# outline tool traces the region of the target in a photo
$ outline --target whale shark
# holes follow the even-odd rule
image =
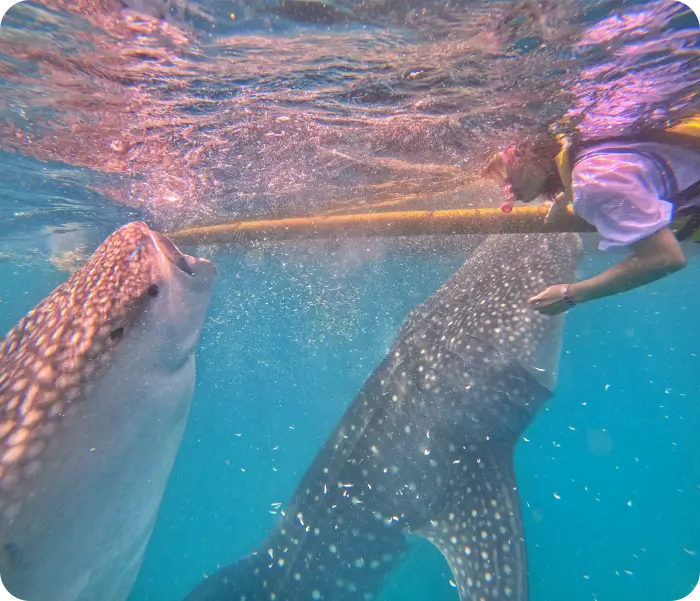
[[[27,601],[124,601],[136,578],[186,423],[195,383],[195,349],[203,326],[216,273],[212,262],[182,254],[167,237],[150,230],[143,222],[133,222],[117,230],[97,249],[88,262],[28,313],[0,344],[0,578],[10,594]]]
[[[303,477],[276,526],[256,551],[210,575],[188,594],[185,601],[351,601],[372,599],[379,593],[389,574],[405,559],[411,548],[410,535],[422,537],[436,546],[447,560],[462,601],[526,601],[528,594],[527,560],[517,483],[512,462],[515,444],[555,388],[563,330],[563,316],[549,317],[534,312],[527,300],[548,285],[574,280],[582,247],[577,234],[532,235],[486,237],[466,262],[432,297],[409,314],[387,356],[369,377]]]

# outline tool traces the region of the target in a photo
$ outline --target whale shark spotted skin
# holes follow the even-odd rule
[[[371,375],[307,471],[277,525],[257,551],[209,576],[186,597],[187,601],[352,601],[372,599],[409,549],[406,534],[420,535],[437,546],[448,561],[462,601],[523,601],[527,599],[527,561],[513,461],[514,445],[555,386],[564,318],[543,316],[534,312],[526,300],[552,283],[573,281],[579,260],[580,240],[575,234],[489,236],[466,263],[435,295],[409,315],[387,357]]]
[[[124,601],[133,586],[185,425],[194,388],[195,352],[216,274],[214,266],[208,261],[183,255],[168,239],[136,221],[117,230],[95,252],[87,264],[26,315],[0,344],[0,579],[11,594],[28,601]]]

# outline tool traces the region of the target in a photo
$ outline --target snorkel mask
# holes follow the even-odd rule
[[[501,210],[507,213],[511,212],[516,201],[531,202],[534,198],[526,201],[518,197],[518,190],[513,188],[512,178],[523,156],[523,151],[514,145],[495,154],[489,162],[484,171],[484,175],[491,178],[498,184],[503,186],[506,199],[501,206]],[[571,140],[567,135],[555,135],[560,149],[554,160],[557,172],[563,186],[563,192],[562,199],[568,203],[572,201],[571,144]]]

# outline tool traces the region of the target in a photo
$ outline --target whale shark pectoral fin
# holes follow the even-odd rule
[[[519,498],[513,466],[512,447],[493,449],[487,443],[460,460],[464,468],[464,476],[445,483],[446,495],[439,511],[426,525],[414,533],[424,537],[436,546],[448,561],[462,601],[527,601],[528,595],[527,563]]]

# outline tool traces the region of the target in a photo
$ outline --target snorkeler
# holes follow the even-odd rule
[[[508,199],[501,208],[508,213],[516,200],[528,203],[543,195],[553,201],[548,218],[555,218],[571,202],[575,213],[597,229],[600,250],[630,250],[629,256],[597,276],[577,282],[550,286],[529,300],[534,308],[542,314],[557,315],[576,305],[630,290],[667,276],[683,268],[687,261],[678,241],[685,240],[700,241],[700,139],[686,125],[664,136],[607,139],[576,147],[565,137],[556,138],[548,132],[537,135],[494,155],[484,173],[504,185]],[[690,127],[698,129],[698,119],[690,121]],[[682,219],[682,224],[676,232],[672,231]]]

